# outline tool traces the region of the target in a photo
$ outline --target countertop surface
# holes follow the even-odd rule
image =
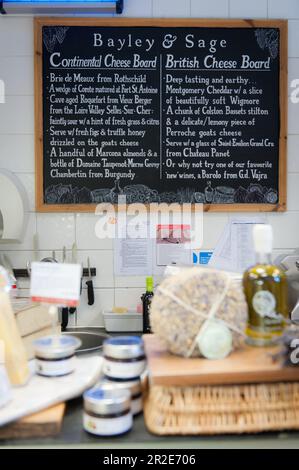
[[[0,441],[0,447],[51,447],[100,448],[104,449],[123,448],[145,448],[152,449],[173,448],[177,449],[190,448],[196,448],[200,449],[209,448],[290,448],[299,449],[299,432],[265,433],[253,435],[252,434],[239,436],[235,435],[221,436],[155,436],[148,432],[145,426],[144,420],[142,415],[137,416],[134,420],[134,425],[132,430],[128,433],[119,437],[100,438],[92,436],[84,431],[82,425],[82,397],[68,401],[61,431],[58,435],[46,438],[39,438],[4,440]],[[85,328],[84,331],[97,331],[103,334],[103,329]]]
[[[0,442],[0,447],[59,447],[75,447],[112,449],[115,448],[146,448],[150,449],[171,448],[179,449],[188,448],[216,448],[214,449],[226,448],[299,448],[299,433],[265,433],[257,435],[229,436],[197,436],[193,437],[176,436],[172,437],[166,436],[154,436],[146,430],[142,414],[135,418],[133,429],[125,435],[119,437],[99,438],[86,433],[83,429],[82,424],[82,400],[79,398],[68,402],[61,432],[55,437],[14,440],[5,440]]]

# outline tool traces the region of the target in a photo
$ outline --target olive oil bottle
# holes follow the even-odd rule
[[[247,342],[252,345],[259,346],[263,346],[272,345],[277,337],[281,335],[286,325],[286,321],[288,317],[287,280],[285,273],[279,267],[272,264],[271,259],[273,240],[272,226],[265,224],[259,224],[254,226],[253,231],[253,238],[257,263],[252,267],[245,271],[243,278],[243,285],[248,307],[249,315],[247,329]]]
[[[149,275],[146,279],[146,292],[142,295],[141,299],[143,304],[143,333],[151,333],[150,320],[150,308],[152,299],[154,294],[153,291],[153,277]]]

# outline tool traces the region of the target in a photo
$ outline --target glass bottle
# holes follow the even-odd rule
[[[146,276],[146,292],[142,295],[141,299],[143,304],[143,333],[151,333],[150,320],[150,307],[153,296],[154,295],[153,290],[153,278],[152,276],[148,276],[147,278]]]
[[[288,316],[287,281],[286,274],[279,267],[274,265],[271,261],[272,245],[273,241],[272,226],[265,224],[259,224],[254,226],[253,231],[253,238],[256,255],[256,264],[245,272],[243,276],[243,285],[248,307],[247,341],[249,345],[264,346],[272,345],[278,337],[282,335]]]

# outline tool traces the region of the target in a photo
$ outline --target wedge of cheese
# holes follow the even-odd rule
[[[30,374],[28,364],[25,348],[20,335],[12,308],[9,296],[6,292],[0,292],[0,349],[4,354],[4,361],[10,381],[12,385],[22,385],[27,382]]]
[[[21,337],[27,336],[31,334],[35,333],[43,329],[51,327],[52,323],[52,319],[48,312],[48,309],[44,306],[38,304],[36,305],[32,304],[20,310],[14,312],[17,324]]]

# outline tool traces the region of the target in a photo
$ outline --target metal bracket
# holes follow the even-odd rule
[[[124,1],[125,0],[117,0],[116,3],[116,12],[117,14],[121,14],[123,13]]]
[[[28,272],[27,269],[14,269],[14,274],[16,278],[29,278]],[[90,275],[91,277],[95,277],[96,275],[96,268],[92,267],[90,269]],[[83,271],[83,277],[89,277],[89,272],[88,268],[84,268]]]

